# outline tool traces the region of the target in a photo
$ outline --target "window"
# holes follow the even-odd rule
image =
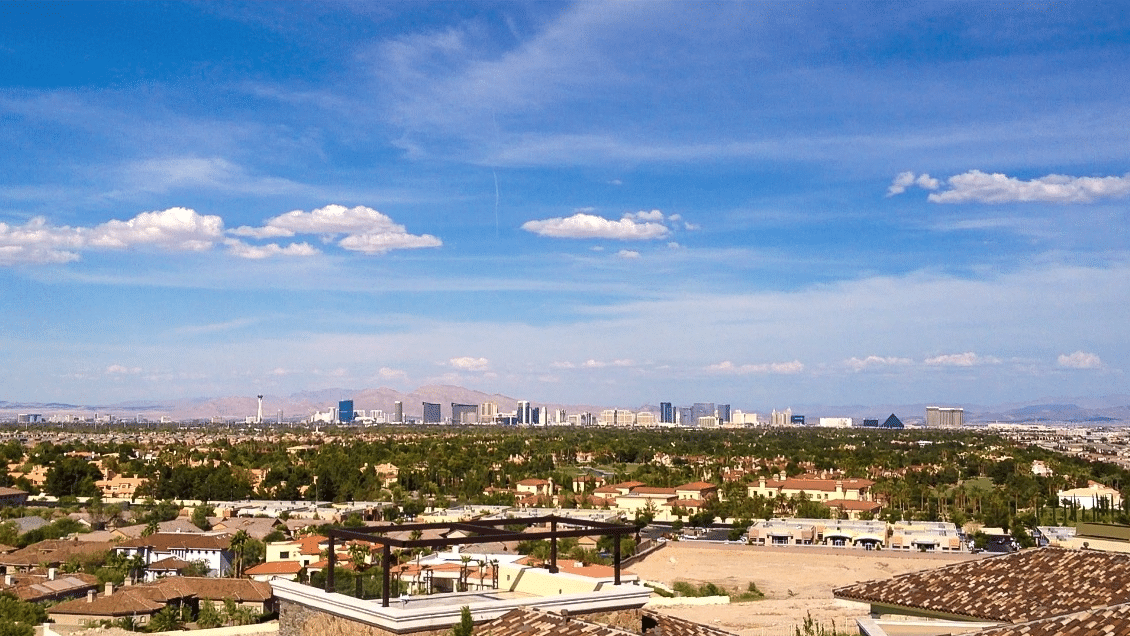
[[[280,551],[279,556],[280,559],[283,560],[289,559],[289,551]]]

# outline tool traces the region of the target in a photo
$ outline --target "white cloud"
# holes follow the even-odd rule
[[[413,235],[402,231],[398,232],[370,233],[351,235],[341,240],[339,244],[344,249],[372,254],[382,254],[391,250],[425,248],[442,246],[442,241],[433,235]]]
[[[470,371],[483,371],[488,369],[489,365],[489,360],[485,358],[463,357],[449,359],[448,364],[455,368]]]
[[[242,258],[253,259],[262,259],[277,256],[313,256],[321,253],[320,251],[307,243],[297,243],[288,245],[284,247],[277,244],[255,245],[250,245],[235,239],[228,239],[223,242],[228,248],[229,253]]]
[[[143,370],[139,367],[126,367],[122,365],[115,364],[107,367],[105,371],[106,374],[115,375],[132,375],[140,373]]]
[[[94,249],[123,250],[138,246],[152,246],[171,251],[201,251],[209,249],[223,237],[223,221],[219,216],[202,215],[190,209],[177,207],[155,212],[144,212],[127,221],[111,220],[90,228],[49,225],[43,217],[32,218],[22,226],[11,226],[0,222],[0,266],[33,263],[60,263],[78,260],[80,251]]]
[[[617,254],[618,257],[626,259],[638,259],[640,256],[640,252],[631,250],[620,250]]]
[[[634,365],[633,361],[629,359],[620,359],[609,361],[600,361],[593,359],[589,359],[580,365],[582,368],[595,369],[610,367],[629,367]],[[571,365],[567,368],[573,368]]]
[[[974,352],[966,352],[957,354],[945,354],[929,358],[924,361],[925,365],[938,366],[949,366],[968,367],[1000,363],[1000,359],[989,356],[980,356]]]
[[[912,360],[908,358],[890,357],[884,357],[872,355],[862,359],[855,357],[845,360],[843,364],[854,371],[860,371],[871,368],[887,367],[892,366],[904,366],[912,364]]]
[[[386,367],[382,367],[378,372],[379,377],[383,379],[402,379],[407,377],[407,373],[402,370]]]
[[[1058,203],[1089,203],[1099,199],[1112,198],[1122,198],[1130,196],[1130,173],[1122,176],[1092,177],[1078,177],[1054,174],[1026,181],[1000,173],[986,173],[979,170],[973,170],[949,177],[946,181],[946,189],[928,195],[928,200],[935,203],[967,203],[972,202],[994,204],[1025,202]],[[929,190],[938,190],[940,182],[924,174],[916,177],[912,172],[899,173],[888,190],[888,196],[900,194],[913,185]]]
[[[940,185],[939,180],[931,177],[925,173],[916,176],[914,172],[903,172],[896,176],[892,183],[888,188],[888,197],[897,195],[905,192],[907,188],[916,185],[924,189],[931,190],[937,189]]]
[[[597,238],[623,240],[648,240],[665,238],[671,231],[660,222],[638,220],[630,213],[618,221],[612,221],[599,216],[585,213],[577,213],[569,217],[527,221],[521,227],[525,230],[539,235],[560,238]],[[636,213],[649,215],[652,213]]]
[[[634,213],[625,213],[624,218],[648,222],[664,222],[664,216],[662,212],[658,210],[652,210],[650,211],[641,211]]]
[[[90,229],[87,244],[93,247],[112,249],[123,249],[136,245],[153,245],[173,250],[188,251],[201,251],[210,249],[216,242],[222,239],[224,222],[220,216],[202,215],[191,209],[177,207],[158,212],[144,212],[127,221],[112,220]]]
[[[668,242],[667,246],[672,249],[677,249],[681,248],[681,245],[677,242],[671,241],[673,242]]]
[[[1102,368],[1103,364],[1099,356],[1095,354],[1082,351],[1077,351],[1070,354],[1062,354],[1058,356],[1057,363],[1060,367],[1075,369],[1097,369]]]
[[[805,365],[799,361],[752,364],[736,365],[727,360],[707,367],[708,371],[721,373],[742,375],[751,374],[775,374],[782,375],[797,374],[803,372]]]
[[[349,207],[333,204],[308,212],[297,210],[269,219],[261,228],[242,226],[233,230],[232,234],[257,238],[291,237],[300,234],[324,235],[328,239],[345,234],[338,244],[344,249],[372,254],[380,254],[396,249],[410,249],[442,246],[442,240],[430,235],[414,235],[407,232],[404,226],[396,223],[388,216],[374,209],[363,206]]]

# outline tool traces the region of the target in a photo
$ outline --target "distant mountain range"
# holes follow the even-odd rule
[[[404,393],[391,388],[347,389],[337,388],[300,392],[285,396],[267,395],[264,399],[264,418],[273,422],[281,410],[284,419],[307,418],[316,411],[324,411],[337,406],[339,400],[353,399],[355,409],[391,413],[395,402],[403,402],[405,416],[422,416],[422,402],[440,403],[445,416],[449,415],[450,403],[475,404],[491,401],[497,403],[500,412],[512,412],[516,409],[517,398],[448,385],[429,385]],[[19,413],[39,413],[46,417],[56,414],[71,414],[85,416],[110,414],[122,418],[132,418],[136,415],[152,420],[165,416],[178,420],[203,419],[215,417],[240,420],[256,414],[257,400],[255,396],[196,397],[164,401],[134,401],[100,405],[82,405],[59,403],[32,403],[0,401],[0,416],[13,417]],[[1004,422],[1021,423],[1048,422],[1068,422],[1101,424],[1130,423],[1130,395],[1113,395],[1099,397],[1055,398],[990,406],[951,404],[936,404],[940,406],[960,406],[964,408],[966,423]],[[908,424],[924,421],[926,404],[841,405],[795,405],[791,407],[794,414],[804,414],[811,422],[820,417],[850,417],[857,420],[868,418],[883,419],[893,413]],[[565,409],[568,413],[587,412],[598,413],[610,405],[545,403],[531,400],[534,405],[551,409]],[[658,405],[643,404],[631,410],[658,412]],[[753,409],[765,417],[771,409]]]

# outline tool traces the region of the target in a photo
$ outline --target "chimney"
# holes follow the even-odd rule
[[[4,577],[3,582],[4,580],[4,586],[9,587],[12,585],[12,578],[11,574],[5,574]]]
[[[52,581],[56,580],[56,568],[52,567],[48,569],[48,581]]]
[[[114,588],[113,583],[108,581],[105,585],[105,596],[111,596],[113,592]]]
[[[91,604],[94,600],[96,596],[96,591],[92,589],[87,591],[87,602]]]

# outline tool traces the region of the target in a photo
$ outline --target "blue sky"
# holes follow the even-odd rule
[[[1118,3],[518,3],[8,3],[0,5],[0,240],[0,399],[92,403],[147,399],[449,383],[536,401],[634,406],[646,403],[712,401],[765,410],[796,404],[910,403],[981,404],[1127,392],[1130,265],[1127,224],[1130,184],[1130,14]]]

